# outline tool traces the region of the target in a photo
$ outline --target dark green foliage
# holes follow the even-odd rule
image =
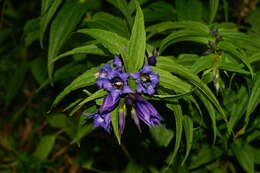
[[[34,173],[49,172],[145,173],[169,173],[173,172],[188,173],[213,173],[260,172],[260,106],[260,5],[258,0],[246,1],[208,0],[171,0],[46,0],[38,1],[26,0],[22,1],[4,0],[0,3],[1,10],[0,21],[0,105],[1,109],[0,134],[0,172]],[[163,118],[163,124],[150,129],[141,123],[141,134],[131,120],[130,109],[126,116],[126,125],[124,133],[120,137],[118,125],[118,108],[113,110],[111,135],[100,128],[94,129],[92,119],[83,115],[85,113],[94,113],[101,104],[103,99],[107,95],[107,91],[98,89],[95,84],[96,80],[95,75],[99,68],[113,59],[117,55],[121,53],[127,72],[138,72],[147,62],[146,54],[151,55],[154,48],[158,48],[157,65],[152,69],[161,76],[155,96],[145,96],[155,107]],[[135,85],[130,79],[131,88]]]

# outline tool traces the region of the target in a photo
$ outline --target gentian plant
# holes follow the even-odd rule
[[[1,4],[0,30],[0,77],[1,114],[0,129],[0,172],[7,173],[13,172],[24,173],[66,172],[123,173],[253,173],[260,172],[260,118],[259,114],[260,92],[260,0],[254,0],[172,0],[42,0],[38,1],[28,0],[19,1],[3,0]],[[28,20],[34,15],[34,19]]]
[[[153,105],[144,99],[140,94],[145,94],[152,95],[155,93],[156,87],[160,79],[159,75],[154,72],[149,65],[145,65],[139,72],[135,73],[126,73],[122,61],[121,54],[113,59],[112,63],[106,64],[96,73],[96,83],[99,88],[107,90],[109,93],[104,99],[102,104],[99,109],[95,113],[91,114],[87,113],[84,115],[93,117],[94,121],[94,127],[101,127],[110,133],[111,121],[111,113],[117,106],[124,107],[126,105],[119,105],[120,101],[126,103],[132,107],[132,116],[140,131],[140,124],[138,118],[142,120],[146,124],[150,127],[154,127],[161,123],[162,118]],[[119,127],[120,135],[122,135],[125,126],[126,110],[122,110],[118,112],[119,120]],[[128,78],[131,76],[136,82],[137,86],[136,91],[130,88],[128,84]],[[149,64],[156,65],[156,55],[151,56],[153,57],[148,57]]]

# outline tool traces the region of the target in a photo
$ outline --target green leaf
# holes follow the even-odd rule
[[[189,165],[189,169],[194,169],[199,167],[203,165],[204,164],[209,163],[209,162],[217,160],[223,153],[224,152],[215,146],[210,146],[206,144],[203,144],[203,145],[199,147],[199,150],[197,155],[192,155],[191,161]]]
[[[250,72],[243,69],[242,67],[244,66],[243,64],[239,64],[239,65],[231,63],[227,63],[221,62],[219,65],[219,69],[229,71],[243,74],[247,75],[251,75],[251,74]]]
[[[130,161],[127,166],[123,172],[124,173],[143,173],[144,168],[140,165],[134,162],[135,161]]]
[[[160,75],[160,80],[159,85],[163,86],[165,88],[173,90],[177,93],[185,94],[191,92],[192,88],[191,85],[179,78],[164,70],[160,69],[156,67],[153,67],[153,70]]]
[[[99,98],[104,97],[107,93],[105,90],[101,89],[92,94],[88,97],[82,101],[71,111],[69,115],[71,116],[84,105],[89,102]]]
[[[183,123],[184,131],[186,139],[186,153],[184,158],[181,164],[183,166],[185,162],[189,155],[191,149],[193,138],[193,122],[191,118],[187,116],[184,116],[183,119]]]
[[[248,58],[249,63],[253,63],[257,61],[260,61],[260,52],[254,54]]]
[[[169,45],[179,42],[186,41],[191,41],[201,43],[206,45],[208,44],[208,40],[210,40],[209,36],[208,38],[208,32],[207,34],[203,32],[199,32],[195,30],[191,30],[183,29],[185,30],[180,30],[168,35],[167,37],[163,39],[160,45],[159,52],[163,52]]]
[[[92,45],[88,45],[80,47],[75,48],[64,53],[54,58],[50,61],[50,64],[54,64],[57,60],[59,60],[64,57],[67,56],[78,54],[92,54],[96,55],[107,56],[103,50],[97,46],[93,44]]]
[[[38,145],[35,152],[34,151],[34,156],[35,156],[40,159],[43,160],[47,159],[48,156],[51,152],[54,146],[56,138],[56,135],[49,135],[41,137],[40,143]]]
[[[127,49],[128,40],[123,37],[122,37],[117,34],[112,32],[99,29],[81,29],[77,31],[81,33],[87,34],[94,38],[110,51],[112,53],[115,55],[121,54],[124,62],[126,63],[127,62],[126,47]]]
[[[231,145],[232,150],[236,158],[244,170],[249,173],[254,173],[254,155],[251,149],[248,144],[243,144],[243,143],[239,141],[236,143]]]
[[[24,80],[26,72],[27,72],[28,66],[26,62],[22,62],[17,66],[16,70],[11,78],[10,77],[7,86],[7,90],[5,98],[5,105],[8,106],[11,102],[17,95],[18,94]]]
[[[212,92],[203,81],[199,79],[199,77],[195,75],[189,70],[183,66],[182,66],[171,60],[164,57],[160,57],[162,58],[158,58],[157,67],[166,71],[171,72],[177,75],[191,83],[193,85],[197,87],[200,92],[204,94],[208,100],[212,101],[211,102],[216,108],[223,117],[223,118],[227,123],[227,119],[223,109],[222,108],[215,96]]]
[[[158,145],[158,146],[162,146],[167,147],[171,141],[173,139],[174,135],[173,131],[168,129],[164,126],[163,125],[159,125],[154,128],[150,128],[150,132],[152,136]]]
[[[50,7],[45,7],[43,8],[47,8],[42,10],[42,14],[40,24],[40,42],[42,48],[43,46],[43,41],[44,35],[49,24],[56,12],[58,8],[61,4],[64,1],[62,0],[53,0],[55,1],[51,0],[54,1],[49,5],[48,6]]]
[[[198,31],[196,32],[207,34],[209,33],[209,28],[208,26],[204,24],[199,22],[189,21],[182,21],[178,22],[164,22],[150,26],[146,28],[146,32],[150,32],[150,34],[146,37],[149,38],[155,34],[160,34],[166,31],[171,30],[184,29]]]
[[[248,103],[248,97],[249,99],[247,88],[243,86],[241,86],[241,87],[236,95],[237,97],[237,103],[233,103],[233,106],[230,118],[228,124],[230,129],[233,129],[236,123],[239,121],[246,111],[246,110]]]
[[[55,64],[51,63],[52,59],[56,57],[58,55],[59,51],[64,43],[70,36],[80,21],[85,12],[86,8],[85,4],[83,4],[78,1],[67,1],[62,7],[59,11],[57,15],[51,24],[49,41],[48,56],[48,69],[49,79],[53,80],[52,79],[52,74],[54,65]]]
[[[255,36],[251,35],[241,32],[236,31],[232,29],[219,29],[219,36],[220,34],[223,38],[225,42],[229,42],[235,45],[236,47],[243,48],[251,50],[258,52],[260,47],[260,38]]]
[[[219,0],[210,0],[209,5],[210,3],[210,12],[209,23],[211,24],[213,22],[217,12],[219,4]]]
[[[163,1],[156,1],[158,2],[153,2],[147,6],[143,9],[144,17],[145,22],[149,22],[164,21],[170,21],[175,19],[175,10],[171,4]]]
[[[249,99],[247,107],[246,115],[245,120],[246,123],[248,123],[250,116],[250,115],[254,110],[256,107],[260,102],[260,73],[257,73],[256,77],[255,78],[255,82],[254,80],[253,86]]]
[[[120,11],[125,17],[130,27],[132,26],[132,20],[131,13],[126,0],[106,0],[110,3],[120,10]]]
[[[48,9],[49,9],[52,4],[54,0],[41,0],[41,14],[42,14],[46,13]]]
[[[260,164],[260,159],[259,154],[260,156],[260,152],[259,148],[254,148],[252,147],[253,152],[254,156],[254,160],[256,164]]]
[[[195,91],[196,95],[198,95],[204,105],[208,112],[212,123],[213,135],[213,144],[215,144],[217,133],[216,117],[216,113],[214,108],[213,106],[207,98],[199,91]]]
[[[196,61],[191,67],[191,71],[195,74],[198,74],[200,72],[210,68],[213,66],[213,59],[215,55],[213,54],[209,54],[211,55],[203,56],[199,57]]]
[[[39,84],[43,84],[45,81],[47,77],[46,61],[47,60],[42,57],[40,57],[35,59],[31,62],[30,66],[31,64],[31,69],[33,77],[34,77]]]
[[[178,104],[167,104],[167,106],[170,110],[174,112],[175,121],[176,127],[176,135],[175,146],[173,151],[170,155],[167,160],[168,165],[163,171],[164,173],[173,162],[179,150],[180,145],[181,141],[183,128],[182,123],[183,118],[181,106]]]
[[[192,20],[196,20],[198,21],[202,19],[202,13],[203,8],[202,3],[198,0],[176,0],[175,2],[176,6],[177,16],[178,20],[188,20],[186,21]],[[187,8],[188,7],[190,8]]]
[[[119,119],[119,114],[118,107],[116,108],[112,111],[112,116],[111,114],[112,118],[112,126],[116,137],[120,146],[121,143],[121,138],[119,132],[119,127],[118,123]]]
[[[55,128],[64,128],[66,125],[67,118],[65,114],[58,113],[60,114],[51,114],[49,118],[48,117],[48,121],[50,125],[51,126]]]
[[[87,23],[89,27],[91,27],[97,29],[99,28],[100,29],[106,30],[117,33],[119,35],[125,38],[129,39],[131,34],[128,26],[126,22],[126,21],[121,18],[108,13],[103,12],[99,12],[94,15],[92,20]]]
[[[95,84],[96,78],[95,79],[95,74],[98,70],[98,68],[104,64],[102,64],[98,67],[94,67],[88,70],[79,76],[68,85],[55,99],[50,110],[55,106],[67,95],[71,92],[77,89],[81,88]]]
[[[231,43],[230,42],[222,41],[223,42],[219,43],[219,47],[220,49],[233,55],[237,58],[242,62],[244,63],[247,68],[248,68],[250,72],[252,77],[253,77],[254,74],[253,69],[248,60],[246,57],[245,53],[240,49],[240,51],[236,49],[239,49]]]
[[[126,66],[127,64],[127,68],[126,68],[128,72],[137,72],[143,65],[145,56],[146,40],[146,36],[144,23],[144,19],[142,11],[138,2],[136,0],[136,15],[135,20],[132,31],[129,43],[128,51],[129,59],[125,63]]]

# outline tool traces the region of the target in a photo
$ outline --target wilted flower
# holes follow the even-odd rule
[[[155,90],[155,88],[160,79],[159,75],[152,71],[152,70],[148,65],[144,65],[143,69],[140,70],[140,72],[131,74],[131,76],[135,79],[138,86],[137,88],[137,92],[139,93],[143,93],[151,95],[154,94]]]

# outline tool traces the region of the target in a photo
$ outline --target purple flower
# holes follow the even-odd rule
[[[100,114],[99,112],[94,112],[96,113],[90,114],[88,113],[84,115],[88,116],[92,116],[94,120],[94,128],[99,127],[99,126],[103,128],[108,132],[110,132],[111,122],[111,114],[109,113]]]
[[[158,52],[156,48],[155,49],[154,47],[152,56],[148,56],[148,64],[152,66],[155,66],[157,62],[156,57],[158,56]]]
[[[151,127],[155,127],[158,124],[160,124],[161,118],[159,114],[156,110],[149,102],[145,101],[146,102],[137,102],[135,105],[136,112],[138,117],[143,121],[149,126]]]
[[[109,64],[105,64],[105,66],[101,68],[99,68],[99,70],[96,74],[96,79],[97,77],[96,83],[99,88],[104,88],[104,85],[109,78],[110,74],[112,71],[111,65]]]
[[[103,113],[110,112],[117,106],[120,99],[120,97],[112,94],[108,94],[110,95],[107,95],[104,99],[102,104],[99,110],[100,113]]]
[[[139,70],[141,71],[137,73],[132,73],[131,76],[135,79],[138,86],[136,91],[139,93],[143,93],[151,95],[154,94],[155,90],[155,88],[160,79],[159,75],[152,71],[152,70],[148,65],[144,65],[143,69]]]
[[[133,120],[134,120],[140,131],[140,126],[139,119],[140,119],[150,127],[154,127],[159,124],[162,119],[160,115],[157,111],[153,106],[152,104],[145,100],[142,96],[138,94],[133,94],[135,95],[131,95],[127,98],[126,102],[131,104],[134,108],[131,112]],[[130,100],[132,101],[129,101]]]
[[[110,92],[113,96],[115,98],[122,94],[132,93],[132,91],[130,87],[128,86],[128,82],[127,82],[129,75],[128,73],[120,72],[116,70],[112,70],[109,76],[109,79],[104,82],[103,84],[103,88],[104,88]]]
[[[115,57],[112,63],[112,66],[115,68],[122,68],[123,66],[122,58],[121,55],[119,55]]]

